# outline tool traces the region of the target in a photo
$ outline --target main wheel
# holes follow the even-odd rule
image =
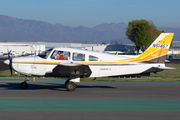
[[[74,91],[76,88],[76,84],[73,82],[67,82],[66,87],[67,90],[70,91]]]
[[[28,88],[28,84],[26,82],[22,82],[20,85],[20,87],[23,91],[24,90]]]

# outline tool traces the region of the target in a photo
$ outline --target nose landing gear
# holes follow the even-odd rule
[[[24,83],[23,81],[20,85],[20,87],[22,90],[26,90],[28,87],[27,81],[29,81],[29,79],[27,78],[25,78]]]
[[[22,82],[20,85],[20,87],[22,90],[26,90],[28,88],[28,84],[26,82]]]

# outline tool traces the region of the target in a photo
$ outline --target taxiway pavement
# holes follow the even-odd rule
[[[14,119],[24,120],[28,119],[39,120],[55,120],[57,119],[74,120],[78,119],[79,120],[83,119],[90,120],[88,119],[109,120],[109,119],[114,120],[120,119],[127,120],[153,120],[159,120],[180,119],[180,82],[95,82],[82,82],[78,85],[76,90],[72,92],[66,91],[63,80],[47,78],[45,79],[38,79],[34,82],[28,82],[29,88],[26,90],[21,90],[19,86],[22,79],[16,78],[0,78],[0,115],[1,119],[5,120]]]

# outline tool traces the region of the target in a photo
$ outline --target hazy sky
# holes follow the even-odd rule
[[[137,19],[144,19],[153,21],[157,27],[180,27],[180,0],[0,0],[0,14],[14,17],[24,19],[29,19],[34,20],[43,21],[54,24],[59,23],[63,25],[74,27],[80,26],[91,27],[104,23],[114,23],[125,22],[126,24],[130,21]]]

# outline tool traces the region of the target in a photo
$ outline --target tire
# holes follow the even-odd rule
[[[66,87],[67,91],[74,91],[76,88],[76,84],[73,82],[67,82]]]
[[[22,82],[20,85],[20,87],[22,90],[26,90],[28,88],[28,84],[26,82]]]

